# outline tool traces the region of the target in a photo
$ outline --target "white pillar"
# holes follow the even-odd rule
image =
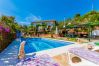
[[[56,25],[56,29],[55,34],[58,34],[58,27]]]

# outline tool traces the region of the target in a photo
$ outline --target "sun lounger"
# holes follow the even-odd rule
[[[96,64],[93,66],[95,66],[99,65],[99,53],[92,51],[82,48],[73,48],[69,49],[69,52],[78,56],[84,59],[84,60],[90,62],[88,61],[93,62],[93,64]],[[88,64],[88,63],[87,62],[87,64]]]

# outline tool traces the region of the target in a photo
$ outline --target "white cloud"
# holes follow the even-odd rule
[[[24,17],[26,18],[22,21],[17,22],[22,25],[28,25],[32,23],[30,22],[40,21],[41,19],[41,17],[40,16],[36,16],[32,14],[30,14],[26,17]]]
[[[30,13],[28,14],[30,15],[28,15],[24,18],[18,15],[19,14],[14,14],[17,13],[19,10],[16,6],[12,1],[13,0],[0,0],[0,16],[3,15],[12,16],[16,16],[16,20],[18,23],[23,25],[24,23],[25,25],[29,24],[34,21],[38,21],[42,19],[41,18],[40,16],[36,16]],[[16,13],[16,11],[17,11],[17,12]]]
[[[18,22],[18,24],[25,25],[29,25],[30,23],[31,22],[26,22],[22,21],[24,22]]]
[[[41,17],[40,16],[36,16],[32,14],[31,14],[24,19],[28,22],[39,21],[41,20]]]

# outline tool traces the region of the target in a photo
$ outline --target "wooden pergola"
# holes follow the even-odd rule
[[[99,22],[93,22],[95,23],[91,22],[86,22],[88,23],[83,23],[76,25],[78,24],[74,24],[73,26],[68,25],[67,28],[72,28],[70,29],[75,28],[86,28],[88,30],[88,34],[87,32],[89,40],[90,42],[90,40],[92,36],[91,37],[92,33],[91,35],[93,29],[95,26],[99,26]]]

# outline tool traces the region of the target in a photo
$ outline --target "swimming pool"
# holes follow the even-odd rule
[[[25,53],[29,53],[36,52],[40,51],[45,50],[56,48],[69,45],[74,44],[72,42],[68,42],[55,40],[42,38],[27,38],[26,40],[25,49]]]

